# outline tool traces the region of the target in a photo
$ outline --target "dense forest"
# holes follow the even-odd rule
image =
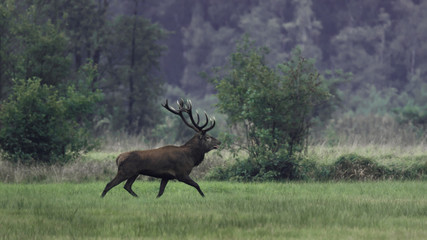
[[[423,133],[427,125],[427,24],[427,0],[349,0],[345,1],[329,0],[196,0],[96,0],[87,1],[79,0],[0,0],[0,99],[5,100],[10,94],[16,79],[40,78],[42,83],[57,88],[60,96],[72,84],[78,89],[103,92],[103,99],[97,103],[98,113],[93,117],[91,126],[96,129],[94,133],[123,131],[133,135],[155,128],[164,118],[159,104],[165,98],[190,97],[200,102],[201,107],[214,111],[212,104],[216,103],[215,88],[208,80],[214,68],[223,66],[235,48],[237,42],[246,34],[258,45],[268,47],[267,64],[275,65],[289,59],[292,49],[299,46],[303,57],[315,59],[317,67],[323,75],[334,75],[337,70],[343,73],[351,73],[351,77],[336,83],[335,97],[338,101],[334,120],[364,116],[389,116],[398,123],[409,123]]]
[[[286,60],[294,46],[299,46],[306,58],[315,58],[318,68],[340,70],[353,73],[350,81],[341,85],[343,107],[342,111],[353,114],[385,114],[404,107],[414,115],[425,118],[427,85],[425,80],[427,57],[426,53],[427,25],[427,1],[400,0],[348,1],[320,0],[313,1],[277,0],[259,1],[255,0],[239,1],[169,1],[146,1],[142,7],[145,16],[172,32],[166,40],[169,48],[160,62],[167,83],[181,88],[188,92],[202,96],[213,91],[198,74],[202,71],[208,71],[214,67],[222,65],[241,35],[246,33],[259,44],[270,47],[269,62],[275,64]]]

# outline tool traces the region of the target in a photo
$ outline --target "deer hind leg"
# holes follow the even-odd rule
[[[178,180],[191,186],[192,186],[197,189],[197,190],[203,198],[204,196],[204,194],[197,183],[188,176],[186,176],[178,178]]]
[[[164,178],[161,180],[161,183],[158,195],[157,196],[158,199],[161,195],[162,197],[162,195],[167,184],[169,180],[170,179]]]
[[[137,197],[139,196],[131,189],[132,185],[137,178],[138,177],[138,173],[137,175],[135,175],[129,178],[126,183],[124,187],[124,189],[128,191],[132,196]]]
[[[118,173],[115,178],[108,183],[105,188],[103,192],[102,193],[101,197],[104,197],[108,191],[112,189],[114,187],[122,182],[127,179],[127,177],[122,175]]]

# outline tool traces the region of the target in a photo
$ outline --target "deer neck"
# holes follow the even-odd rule
[[[198,135],[196,135],[192,138],[186,143],[182,146],[188,149],[191,156],[194,161],[194,165],[197,166],[201,163],[204,159],[205,152],[200,143],[200,139]]]

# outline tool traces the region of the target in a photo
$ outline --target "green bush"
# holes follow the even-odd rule
[[[35,79],[19,80],[15,81],[10,95],[8,99],[2,103],[0,114],[1,129],[0,130],[0,146],[3,151],[4,158],[12,162],[28,164],[36,162],[51,163],[64,163],[77,157],[83,151],[91,150],[95,145],[90,139],[88,130],[84,128],[84,124],[86,117],[94,111],[96,102],[100,101],[101,97],[101,92],[92,92],[80,93],[72,86],[68,87],[62,97],[55,88],[41,83],[41,79]]]
[[[212,80],[216,87],[219,101],[218,106],[222,113],[227,114],[232,124],[243,131],[239,134],[242,138],[240,148],[245,150],[249,153],[248,159],[237,162],[235,168],[231,170],[237,178],[258,180],[297,179],[296,171],[299,159],[293,155],[301,152],[304,148],[313,119],[319,114],[315,109],[330,100],[330,96],[328,88],[324,81],[324,77],[320,75],[314,65],[314,60],[302,58],[300,49],[294,49],[289,60],[272,68],[264,61],[268,50],[264,48],[258,48],[246,38],[238,44],[236,52],[231,55],[229,65],[224,68],[222,74],[219,74]]]
[[[394,112],[398,121],[404,123],[410,123],[419,128],[421,136],[425,136],[425,132],[427,131],[427,105],[425,104],[427,100],[427,83],[425,82],[425,78],[418,74],[413,77],[402,92],[403,93],[399,96],[399,100],[401,103],[401,107],[395,108]]]
[[[293,51],[290,60],[279,65],[275,68],[269,67],[265,62],[266,49],[256,49],[249,40],[244,40],[242,44],[238,45],[236,53],[232,54],[229,68],[224,76],[219,76],[213,81],[216,87],[219,101],[218,106],[220,110],[227,115],[233,124],[243,124],[249,148],[250,154],[258,154],[252,151],[252,147],[260,147],[269,149],[273,153],[284,149],[291,155],[302,150],[308,131],[315,116],[315,107],[329,100],[330,95],[327,88],[323,83],[323,77],[319,74],[314,65],[314,61],[305,59],[301,55],[301,51],[297,49]]]
[[[317,169],[317,166],[315,162],[302,156],[295,155],[291,156],[284,152],[274,154],[270,152],[265,152],[264,155],[258,156],[258,158],[250,158],[236,159],[235,163],[225,167],[219,167],[212,170],[208,176],[209,179],[216,180],[228,180],[248,182],[249,181],[268,181],[291,180],[309,180],[315,178]]]
[[[381,179],[386,177],[388,171],[385,167],[380,165],[371,159],[355,154],[342,155],[333,165],[331,173],[331,178],[335,180],[374,180]]]
[[[318,164],[315,159],[311,159],[304,155],[294,155],[292,159],[286,158],[280,160],[270,161],[261,158],[255,161],[248,158],[240,159],[233,163],[225,167],[219,167],[215,168],[208,174],[207,178],[214,180],[257,181],[274,181],[286,179],[291,180],[318,181],[360,181],[383,180],[427,180],[427,157],[423,156],[417,157],[416,164],[412,164],[407,166],[397,165],[382,165],[373,159],[352,153],[340,156],[333,164]],[[287,175],[282,175],[285,173],[291,173]]]

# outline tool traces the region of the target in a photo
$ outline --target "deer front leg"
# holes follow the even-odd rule
[[[138,177],[138,173],[137,175],[135,175],[128,179],[124,187],[124,189],[128,191],[132,196],[137,197],[139,196],[133,191],[131,187],[132,187],[132,185],[137,178]]]
[[[158,199],[160,196],[162,196],[162,195],[167,184],[169,180],[170,179],[164,178],[162,178],[160,187],[159,192],[157,196]]]

